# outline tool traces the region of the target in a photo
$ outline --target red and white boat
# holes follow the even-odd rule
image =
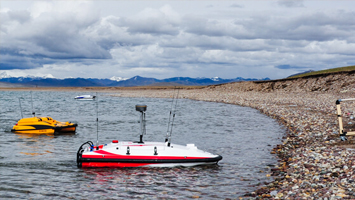
[[[140,141],[135,142],[131,142],[114,140],[110,143],[102,145],[94,146],[93,142],[89,141],[81,145],[77,153],[77,163],[78,167],[88,168],[89,167],[173,167],[182,166],[187,167],[192,166],[217,164],[222,158],[222,156],[209,153],[198,149],[194,144],[180,145],[170,143],[171,137],[171,131],[167,135],[165,142],[143,142],[143,136],[145,133],[145,113],[147,106],[145,105],[136,105],[136,110],[141,112],[141,128]]]

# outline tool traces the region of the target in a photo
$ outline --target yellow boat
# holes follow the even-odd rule
[[[77,125],[76,123],[64,122],[60,122],[55,120],[50,117],[33,117],[29,118],[23,118],[15,125],[11,131],[17,133],[38,134],[49,134],[62,133],[75,132],[76,130]]]

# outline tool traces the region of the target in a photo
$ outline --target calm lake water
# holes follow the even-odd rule
[[[56,120],[74,122],[78,124],[77,130],[75,134],[52,136],[43,135],[37,136],[11,133],[11,128],[21,117],[19,102],[20,97],[24,117],[31,117],[31,92],[0,91],[0,173],[1,177],[0,198],[32,199],[121,199],[126,198],[141,199],[183,199],[194,198],[213,199],[236,198],[248,192],[254,191],[260,183],[273,180],[266,176],[270,167],[276,163],[277,158],[270,153],[271,149],[280,142],[285,129],[274,120],[254,109],[227,104],[197,101],[182,99],[178,101],[172,136],[172,143],[181,144],[194,143],[199,149],[222,155],[223,159],[217,165],[205,167],[175,168],[99,169],[79,169],[76,165],[76,153],[81,144],[89,140],[96,142],[97,134],[96,113],[96,101],[75,101],[73,97],[86,93],[70,92],[32,92],[33,100],[33,106],[36,116],[49,116]],[[111,97],[109,93],[99,93],[98,109],[99,127],[99,144],[108,143],[115,139],[123,141],[138,141],[140,129],[138,122],[141,113],[135,111],[135,104],[146,104],[147,133],[144,137],[144,141],[164,141],[167,128],[172,99]]]

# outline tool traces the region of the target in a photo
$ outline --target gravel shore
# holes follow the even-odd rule
[[[243,82],[207,87],[202,89],[180,90],[179,98],[185,98],[204,101],[219,102],[251,107],[277,120],[289,129],[283,139],[270,153],[278,155],[280,165],[271,169],[268,176],[274,176],[274,181],[245,196],[241,199],[263,199],[267,198],[274,199],[355,199],[355,144],[352,136],[348,136],[348,141],[340,141],[335,102],[338,99],[355,97],[353,86],[341,90],[315,91],[298,90],[287,91],[287,87],[282,87],[278,90],[265,90],[265,84],[261,89],[259,84],[251,82]],[[165,90],[123,90],[114,95],[124,97],[147,97],[172,98],[173,90],[167,89]],[[354,129],[355,120],[351,119],[355,112],[355,102],[347,102],[342,104],[342,109],[345,127]]]

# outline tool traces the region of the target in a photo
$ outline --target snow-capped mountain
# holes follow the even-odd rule
[[[52,74],[48,74],[44,76],[42,77],[44,78],[55,78]]]
[[[129,78],[125,78],[114,76],[108,79],[111,79],[109,80],[120,82],[118,81],[123,81],[128,79]]]
[[[0,79],[5,78],[9,78],[12,77],[5,72],[1,72],[0,75]]]
[[[44,76],[38,77],[33,76],[19,77],[13,77],[9,76],[5,71],[0,74],[0,82],[15,83],[20,83],[23,85],[33,86],[50,87],[128,87],[135,86],[160,85],[211,85],[227,83],[231,82],[244,81],[269,80],[269,78],[261,79],[254,79],[238,77],[233,79],[223,79],[219,77],[207,78],[175,77],[164,79],[159,79],[143,77],[139,76],[135,76],[131,78],[125,78],[113,76],[114,77],[104,79],[92,78],[67,78],[61,79],[55,78],[50,74]]]
[[[218,77],[217,77],[210,78],[214,81],[220,81],[220,78]]]
[[[35,76],[31,75],[23,76],[12,76],[8,74],[7,74],[6,70],[5,72],[1,72],[0,75],[0,79],[7,78],[17,78],[22,79],[22,80],[27,78],[32,79],[42,79],[51,78],[55,78],[52,74],[48,74],[41,76]]]

